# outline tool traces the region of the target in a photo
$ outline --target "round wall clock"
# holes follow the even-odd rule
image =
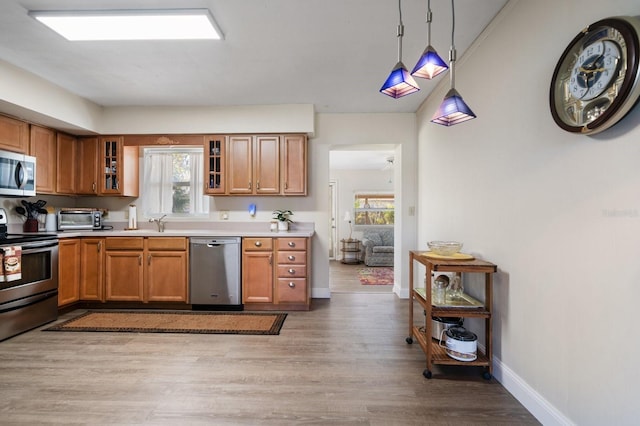
[[[594,134],[609,128],[623,118],[637,102],[640,92],[639,76],[640,50],[640,21],[637,17],[609,17],[593,23],[579,33],[569,44],[561,56],[554,70],[550,90],[550,107],[553,118],[560,127],[567,131],[585,134]]]

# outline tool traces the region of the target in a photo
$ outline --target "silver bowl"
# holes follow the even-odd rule
[[[454,241],[431,241],[427,243],[429,248],[433,253],[444,256],[449,256],[458,253],[461,249],[463,245],[462,243]]]

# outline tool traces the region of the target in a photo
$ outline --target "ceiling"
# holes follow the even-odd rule
[[[415,112],[437,82],[446,77],[440,76],[434,81],[417,79],[422,91],[396,100],[378,92],[397,60],[398,3],[393,0],[91,0],[1,0],[0,8],[0,59],[39,76],[102,106],[206,106],[294,104],[313,104],[317,113],[400,113]],[[149,9],[154,8],[209,8],[225,35],[225,41],[204,41],[68,42],[27,15],[27,10],[106,9]],[[459,0],[455,3],[456,17],[455,42],[459,60],[467,48],[509,0]],[[403,61],[410,71],[427,43],[426,0],[406,0],[401,3],[404,27]],[[432,44],[446,61],[451,39],[451,3],[445,0],[432,0]]]

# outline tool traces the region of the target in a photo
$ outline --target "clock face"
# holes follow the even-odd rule
[[[553,118],[560,127],[568,131],[586,134],[593,134],[604,130],[619,121],[635,104],[640,94],[639,74],[640,44],[638,37],[640,30],[640,21],[631,17],[617,17],[601,20],[591,25],[576,36],[564,51],[554,71],[550,92],[550,105]]]

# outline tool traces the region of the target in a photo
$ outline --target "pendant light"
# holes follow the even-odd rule
[[[431,32],[432,12],[430,6],[430,0],[428,0],[427,7],[426,21],[428,25],[428,42],[426,47],[411,73],[414,77],[418,77],[427,79],[431,79],[448,69],[446,62],[439,56],[431,44]]]
[[[398,0],[399,12],[399,22],[397,35],[398,39],[398,61],[380,90],[380,92],[394,98],[399,98],[410,94],[419,91],[419,87],[402,62],[402,39],[404,31],[404,27],[402,21],[401,0]]]
[[[451,48],[449,53],[450,69],[450,83],[451,87],[440,106],[432,118],[431,122],[447,126],[451,126],[469,120],[476,118],[476,116],[467,105],[455,88],[455,72],[454,72],[456,57],[456,52],[454,44],[455,21],[454,0],[451,0],[452,10],[452,39]]]

